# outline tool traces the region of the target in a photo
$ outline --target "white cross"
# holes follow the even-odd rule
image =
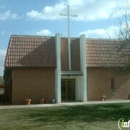
[[[69,70],[71,70],[71,52],[70,49],[71,51],[70,44],[70,16],[75,17],[79,16],[77,15],[70,15],[69,6],[68,4],[67,14],[58,14],[60,15],[69,17],[68,18],[68,52],[69,66]]]

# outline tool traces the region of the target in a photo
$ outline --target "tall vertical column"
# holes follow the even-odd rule
[[[55,93],[56,103],[61,103],[61,64],[60,49],[60,35],[58,32],[55,36],[55,43],[56,57],[56,62],[55,77]]]
[[[80,37],[80,61],[81,71],[83,72],[83,76],[81,78],[82,82],[81,87],[81,100],[84,102],[88,101],[87,100],[87,76],[86,61],[86,41],[85,34],[82,34]]]
[[[69,67],[70,72],[71,70],[71,51],[70,38],[70,18],[69,5],[68,6],[67,12],[68,16],[68,53]]]

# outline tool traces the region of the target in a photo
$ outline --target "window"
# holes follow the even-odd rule
[[[111,92],[114,93],[115,93],[115,89],[114,78],[111,78]]]

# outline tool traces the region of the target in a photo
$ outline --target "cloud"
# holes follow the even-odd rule
[[[106,29],[101,28],[99,29],[90,30],[84,31],[79,33],[79,35],[84,34],[86,35],[86,38],[116,38],[116,33],[114,32],[118,32],[118,27],[116,26],[111,26]]]
[[[0,76],[3,76],[4,67],[4,63],[6,54],[6,50],[4,50],[0,49]]]
[[[44,7],[44,8],[41,12],[35,11],[37,10],[33,10],[29,12],[27,12],[26,16],[27,14],[27,17],[38,20],[43,19],[43,20],[47,19],[52,20],[57,20],[55,19],[60,18],[59,13],[60,11],[65,9],[65,5],[64,2],[62,2],[53,6],[48,6]]]
[[[0,20],[3,21],[9,19],[16,19],[21,18],[17,16],[19,15],[16,13],[12,14],[10,10],[3,13],[0,13]]]
[[[95,29],[93,30],[88,30],[80,33],[80,35],[83,34],[85,34],[87,38],[102,38],[106,37],[106,33],[104,29]]]
[[[26,16],[31,19],[40,20],[55,20],[64,18],[66,17],[59,16],[59,13],[67,13],[67,4],[71,5],[70,6],[70,13],[72,14],[76,14],[79,16],[76,18],[72,18],[75,20],[86,21],[90,21],[100,19],[108,19],[110,16],[112,12],[117,5],[117,1],[120,1],[118,0],[108,0],[110,1],[100,0],[101,1],[95,0],[88,1],[86,0],[76,0],[76,3],[75,0],[70,0],[64,1],[63,0],[58,3],[52,6],[48,6],[44,7],[42,11],[34,10],[31,11],[26,13]]]
[[[52,32],[46,29],[45,30],[41,30],[37,32],[36,31],[36,35],[48,35],[46,36],[50,35],[53,35]]]

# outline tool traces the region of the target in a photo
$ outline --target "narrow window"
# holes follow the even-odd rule
[[[114,82],[114,78],[111,78],[111,92],[114,93],[115,93],[115,89]]]

